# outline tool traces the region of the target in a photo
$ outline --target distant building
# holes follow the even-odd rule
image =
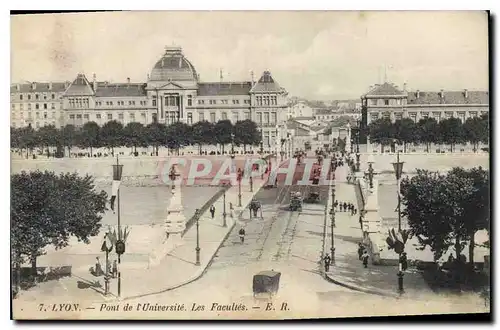
[[[314,111],[314,109],[304,101],[293,102],[289,107],[288,118],[291,119],[299,117],[313,117]]]
[[[361,96],[363,111],[363,125],[369,125],[372,121],[382,118],[388,118],[393,122],[399,119],[405,118],[409,118],[416,122],[423,118],[435,118],[438,122],[442,119],[455,117],[459,119],[463,122],[470,117],[476,117],[489,112],[489,95],[488,91],[470,91],[466,89],[459,91],[450,91],[442,90],[438,92],[434,91],[406,91],[406,84],[401,91],[396,85],[389,83],[385,83],[371,88],[369,92]]]
[[[264,145],[274,145],[277,134],[276,125],[284,126],[287,118],[287,91],[276,82],[269,71],[265,71],[258,81],[224,82],[201,82],[200,77],[192,63],[185,57],[180,47],[166,47],[163,55],[155,64],[146,82],[136,82],[110,83],[96,80],[95,74],[90,82],[85,75],[80,72],[73,82],[16,84],[11,85],[11,126],[21,127],[30,124],[35,128],[51,124],[60,127],[66,124],[72,124],[78,127],[91,120],[101,125],[113,119],[125,125],[131,122],[138,122],[145,125],[155,122],[170,124],[178,121],[190,124],[202,121],[216,122],[220,120],[229,120],[234,123],[239,120],[250,119],[257,123],[262,134]]]

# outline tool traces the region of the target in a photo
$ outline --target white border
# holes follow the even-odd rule
[[[12,9],[21,10],[29,10],[35,8],[43,8],[47,9],[62,8],[66,10],[83,10],[82,6],[96,10],[113,9],[119,8],[123,10],[397,10],[482,10],[491,9],[493,13],[498,13],[499,1],[488,0],[484,1],[468,1],[462,0],[446,1],[427,0],[411,1],[365,0],[337,2],[324,2],[317,0],[272,2],[268,0],[236,1],[204,0],[192,1],[136,1],[111,3],[100,0],[88,0],[84,2],[78,2],[46,0],[42,1],[26,0],[12,3],[3,0],[0,5],[4,14],[1,18],[0,31],[3,46],[0,50],[3,54],[2,87],[1,99],[3,107],[0,113],[4,129],[0,130],[2,147],[4,151],[1,165],[4,173],[1,177],[1,210],[6,213],[10,208],[9,188],[10,184],[7,174],[10,170],[10,159],[6,156],[9,149],[9,131],[8,127],[10,110],[9,102],[10,70],[10,51],[10,19],[8,10]],[[1,305],[3,329],[14,327],[14,323],[10,320],[10,288],[7,270],[2,275],[2,296]],[[10,233],[8,215],[6,214],[0,223],[5,234],[1,241],[2,245],[1,264],[5,265],[4,269],[8,269],[9,257],[9,239],[6,233]],[[124,325],[98,324],[91,324],[98,329],[119,329]],[[171,329],[196,327],[194,325],[170,324],[166,321],[166,326]],[[255,324],[249,325],[263,329],[270,328],[271,325]],[[499,128],[500,114],[495,114],[495,125]],[[42,325],[29,324],[23,326],[31,328],[41,328]],[[138,324],[130,324],[135,328],[145,327]],[[64,324],[59,327],[68,328],[73,324]],[[490,92],[499,95],[497,85],[494,91]],[[495,37],[495,43],[498,44],[498,33]],[[48,324],[43,327],[52,327],[54,324]],[[496,181],[493,187],[500,187]],[[500,205],[497,198],[494,205]],[[306,327],[302,323],[295,326]],[[279,323],[273,323],[272,326],[279,326]],[[365,326],[356,326],[355,328],[365,328]],[[399,327],[407,325],[394,324]],[[421,327],[428,327],[431,325],[423,325]],[[498,133],[494,140],[497,142]],[[81,325],[87,327],[89,323]],[[492,112],[497,110],[491,108]],[[6,7],[11,4],[11,8]],[[454,320],[451,315],[450,320]]]

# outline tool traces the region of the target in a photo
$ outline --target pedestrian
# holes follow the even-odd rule
[[[365,249],[362,255],[362,261],[365,269],[366,267],[367,269],[369,256],[368,254],[366,250]]]
[[[408,263],[407,256],[406,252],[403,252],[401,255],[401,265],[402,271],[406,271],[408,267]]]
[[[347,203],[345,202],[344,201],[343,206],[344,211],[347,211]]]
[[[355,216],[357,213],[357,209],[355,208],[353,210]]]
[[[357,249],[358,255],[358,259],[361,260],[362,260],[362,256],[365,249],[364,248],[362,243],[358,243],[358,251]]]
[[[330,265],[331,261],[331,257],[327,254],[326,254],[323,259],[324,262],[325,272],[328,272],[329,270]]]
[[[245,232],[244,228],[241,228],[238,233],[239,235],[239,236],[241,243],[244,243],[245,233]]]
[[[112,273],[112,277],[115,278],[117,277],[118,271],[117,260],[114,260],[113,262]]]
[[[234,217],[233,210],[234,210],[233,203],[231,202],[229,203],[230,213],[230,217],[232,218]]]
[[[210,211],[212,219],[214,218],[215,212],[215,208],[213,204],[210,208]]]
[[[99,257],[96,257],[95,271],[95,275],[97,276],[101,276],[103,273],[102,266],[101,266]]]

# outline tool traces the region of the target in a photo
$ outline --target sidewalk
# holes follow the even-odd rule
[[[223,227],[223,195],[214,204],[216,211],[213,220],[208,209],[199,219],[200,266],[196,266],[196,225],[193,225],[183,237],[184,244],[174,249],[163,258],[158,266],[141,269],[121,268],[121,300],[126,300],[164,292],[183,286],[200,278],[208,267],[218,250],[230,233],[242,211],[244,211],[256,192],[268,181],[266,176],[263,180],[257,177],[253,181],[253,192],[251,192],[247,183],[242,183],[241,188],[242,207],[238,209],[238,186],[232,186],[226,193],[226,227]],[[102,287],[93,289],[103,294],[104,282],[104,277],[94,277],[87,272],[80,271],[72,275],[76,281],[91,282],[99,281]],[[117,299],[117,279],[110,279],[111,295],[105,298],[111,300]],[[233,203],[234,209],[233,219],[230,216],[229,203]],[[126,262],[127,254],[122,255],[122,262]]]
[[[341,212],[337,210],[335,214],[334,242],[335,250],[335,263],[325,275],[327,280],[350,289],[367,293],[387,296],[398,297],[398,287],[397,266],[381,266],[369,264],[365,269],[357,254],[358,243],[362,241],[362,233],[359,223],[359,213],[351,216],[349,212]],[[420,296],[427,296],[431,291],[420,274],[415,269],[408,269],[405,273],[404,279],[405,297],[414,299]],[[348,167],[344,166],[336,169],[336,194],[335,199],[341,202],[353,203],[358,209],[354,185],[348,184],[346,179]],[[330,254],[331,241],[330,216],[327,222],[327,227],[325,231],[325,253]]]

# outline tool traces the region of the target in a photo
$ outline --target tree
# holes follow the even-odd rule
[[[199,154],[202,155],[202,145],[205,144],[210,144],[208,145],[214,144],[215,140],[214,135],[214,125],[207,121],[203,121],[192,124],[193,143],[198,144],[199,150]]]
[[[403,144],[404,151],[406,154],[406,149],[407,143],[412,143],[416,141],[416,125],[414,121],[408,118],[403,118],[403,119],[395,121],[394,126],[394,138],[404,143]]]
[[[101,143],[104,146],[111,149],[112,156],[114,156],[114,148],[120,146],[124,144],[124,131],[123,126],[119,121],[113,120],[105,123],[100,131]]]
[[[438,142],[439,131],[439,127],[437,121],[433,118],[426,118],[420,119],[416,126],[417,131],[415,135],[416,135],[417,139],[420,143],[424,143],[426,146],[426,151],[428,154],[429,150],[430,144]]]
[[[191,134],[192,134],[190,126],[184,123],[180,122],[175,122],[167,127],[166,136],[166,146],[170,149],[176,150],[178,154],[180,147],[189,145],[192,141]]]
[[[90,156],[93,157],[93,148],[99,146],[99,140],[100,128],[97,123],[92,121],[84,124],[79,135],[79,144],[85,148],[90,148]]]
[[[60,141],[61,145],[62,145],[68,149],[68,154],[70,158],[71,156],[71,150],[73,146],[77,143],[78,138],[78,134],[76,131],[74,126],[70,124],[68,124],[62,128],[59,135],[60,137]]]
[[[417,175],[410,179],[406,178],[401,181],[401,190],[403,210],[402,215],[407,217],[412,232],[417,238],[423,250],[428,245],[433,252],[435,260],[439,259],[451,246],[455,248],[457,259],[460,260],[461,251],[468,241],[471,246],[469,252],[469,260],[473,262],[474,235],[477,231],[488,227],[489,219],[489,174],[480,168],[467,170],[460,168],[454,168],[446,175],[442,175],[423,170],[417,170]]]
[[[20,144],[20,139],[21,137],[19,129],[15,128],[11,126],[10,129],[10,144],[11,148],[19,148]]]
[[[136,122],[132,122],[128,124],[123,128],[124,143],[128,147],[133,147],[134,154],[137,153],[136,147],[145,145],[146,136],[145,131],[143,124]]]
[[[39,145],[43,146],[46,148],[47,156],[48,158],[50,156],[49,147],[53,147],[58,145],[59,143],[59,138],[58,140],[59,133],[57,129],[52,125],[47,125],[49,126],[44,126],[39,129],[36,133],[36,137],[38,141]]]
[[[145,130],[146,132],[146,141],[148,145],[152,145],[154,148],[155,155],[158,156],[158,152],[159,146],[165,144],[166,138],[166,126],[163,124],[156,122],[155,122],[148,125]]]
[[[27,157],[28,159],[30,150],[32,152],[34,147],[37,145],[35,130],[30,126],[32,125],[27,125],[29,126],[21,128],[18,130],[19,138],[19,145],[21,149],[27,148],[26,149],[26,159]]]
[[[261,141],[261,135],[257,127],[256,123],[248,119],[236,122],[234,128],[234,143],[238,146],[243,144],[244,152],[246,152],[246,145],[258,145]]]
[[[224,154],[224,148],[225,144],[227,144],[231,143],[232,137],[231,139],[231,135],[233,132],[233,126],[230,120],[220,120],[214,125],[214,129],[215,141],[221,145],[222,147],[222,154]]]
[[[458,143],[463,143],[465,140],[465,136],[462,123],[459,119],[451,117],[453,118],[448,118],[443,120],[439,122],[439,129],[442,139],[445,144],[449,144],[451,148],[451,152],[455,151],[454,150],[454,146]]]
[[[383,146],[390,144],[394,136],[394,127],[389,118],[380,118],[370,123],[368,129],[369,129],[370,141],[375,143],[379,143],[381,147],[381,152],[383,152]]]
[[[68,245],[70,236],[76,236],[78,240],[88,244],[89,238],[98,234],[101,224],[102,215],[106,209],[107,194],[103,191],[96,192],[92,176],[79,177],[77,173],[56,175],[52,172],[43,172],[37,171],[28,173],[23,171],[22,173],[11,175],[11,247],[16,257],[16,269],[26,258],[31,261],[33,274],[36,275],[36,261],[38,256],[44,254],[43,250],[47,245],[52,244],[58,249]]]
[[[489,122],[489,115],[487,114],[483,114],[481,117],[481,126],[479,127],[480,131],[479,136],[480,142],[487,144],[489,143],[489,135],[490,131]]]

